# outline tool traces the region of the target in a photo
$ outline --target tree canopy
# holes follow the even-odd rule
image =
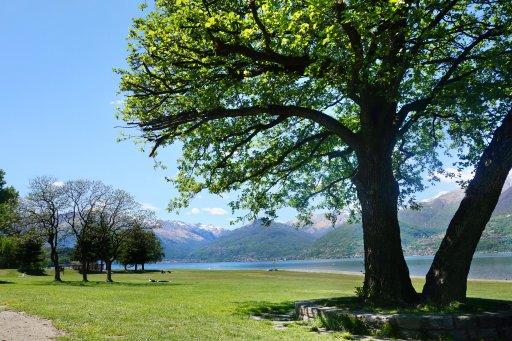
[[[403,196],[421,188],[421,172],[428,168],[440,171],[436,151],[447,131],[453,135],[452,141],[481,147],[474,154],[481,152],[482,144],[502,117],[482,109],[500,105],[506,94],[496,84],[504,77],[496,65],[510,65],[509,2],[505,1],[316,1],[280,1],[157,1],[155,10],[142,19],[135,20],[130,36],[130,71],[122,71],[121,89],[127,93],[127,102],[122,112],[125,120],[140,127],[146,140],[154,143],[153,155],[159,146],[181,140],[185,142],[179,175],[175,180],[183,196],[172,207],[181,207],[195,194],[205,188],[216,194],[241,189],[239,200],[232,203],[233,208],[248,208],[256,218],[261,209],[272,217],[276,207],[290,206],[302,209],[308,207],[337,210],[355,201],[355,192],[350,179],[358,168],[355,153],[365,147],[363,132],[368,126],[368,115],[379,115],[378,122],[393,135],[395,174],[400,183]],[[454,137],[477,125],[483,129],[462,142]]]
[[[306,223],[313,209],[329,210],[334,219],[339,210],[348,207],[361,209],[365,247],[365,294],[369,296],[414,300],[415,295],[401,248],[396,206],[414,199],[414,193],[424,187],[423,174],[444,172],[438,154],[445,146],[455,149],[461,158],[461,166],[473,166],[510,105],[511,2],[506,0],[486,1],[345,1],[341,0],[277,1],[155,1],[155,9],[144,18],[135,19],[129,38],[129,70],[117,70],[122,76],[120,88],[126,95],[126,102],[120,113],[122,119],[139,129],[141,140],[152,145],[151,155],[156,155],[159,148],[179,140],[184,143],[178,176],[173,180],[182,195],[170,204],[170,208],[185,207],[192,197],[204,189],[219,194],[233,190],[240,195],[230,203],[233,209],[247,209],[249,218],[266,217],[275,219],[277,207],[295,207]]]
[[[99,258],[107,263],[107,280],[112,282],[111,273],[111,264],[117,257],[121,245],[130,234],[129,230],[135,226],[139,227],[150,228],[157,225],[154,213],[145,209],[127,192],[106,185],[100,181],[76,180],[65,182],[63,189],[63,196],[66,203],[64,218],[65,225],[71,232],[76,239],[76,246],[77,256],[83,264]],[[87,281],[87,271],[82,271],[83,281]]]
[[[64,238],[66,233],[63,222],[63,216],[67,207],[64,192],[64,188],[58,184],[56,178],[47,176],[43,176],[30,180],[30,191],[25,199],[22,203],[22,211],[24,222],[30,226],[39,236],[49,244],[50,248],[50,258],[54,266],[54,279],[61,282],[59,256],[57,251],[59,242]]]
[[[160,243],[153,231],[145,229],[139,226],[132,226],[127,233],[127,237],[121,245],[119,255],[119,262],[124,265],[133,265],[142,264],[142,270],[144,270],[144,264],[150,262],[157,262],[162,260],[164,256],[164,252]]]

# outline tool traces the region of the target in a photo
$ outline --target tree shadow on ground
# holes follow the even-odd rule
[[[1,281],[0,279],[0,285],[3,284],[14,284],[14,282],[6,281]]]
[[[446,305],[431,304],[427,302],[423,302],[415,304],[408,304],[400,305],[395,303],[385,304],[376,304],[375,302],[365,301],[357,297],[350,296],[340,297],[309,300],[316,305],[370,313],[391,314],[445,314],[449,313],[456,314],[492,312],[509,311],[512,306],[512,301],[507,301],[490,299],[474,298],[468,298],[463,302],[456,301]]]
[[[21,274],[23,275],[38,276],[48,276],[44,269],[22,269],[17,271]]]
[[[276,302],[260,301],[247,301],[245,302],[236,302],[238,306],[236,312],[243,315],[250,315],[259,316],[269,314],[274,314],[278,315],[283,314],[287,314],[295,310],[295,302],[293,301]],[[341,297],[321,299],[313,299],[310,301],[326,306],[349,307],[357,309],[361,309],[365,307],[365,303],[356,297],[350,296],[345,297]]]
[[[161,270],[152,269],[146,270],[148,269],[144,270],[112,270],[112,273],[115,274],[136,274],[155,273],[160,273],[163,271]],[[163,270],[165,274],[166,273],[170,273],[173,271],[169,270]]]
[[[58,282],[54,281],[48,282],[40,282],[41,285],[65,286],[88,287],[96,287],[100,286],[104,287],[111,286],[116,286],[139,287],[156,287],[167,288],[175,286],[179,286],[184,285],[183,283],[165,282],[151,282],[144,280],[140,282],[121,282],[91,281],[87,282],[77,281],[66,281]]]
[[[372,305],[357,297],[353,296],[346,296],[344,297],[339,297],[320,299],[315,299],[311,300],[319,305],[326,306],[338,307],[342,308],[345,307],[353,309],[364,309],[369,307]]]
[[[290,301],[280,302],[256,301],[248,301],[246,302],[234,302],[238,305],[236,309],[236,313],[242,315],[249,315],[260,316],[268,314],[277,314],[275,315],[287,314],[295,310],[295,303]]]

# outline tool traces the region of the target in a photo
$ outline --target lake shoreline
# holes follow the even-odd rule
[[[317,273],[327,273],[347,275],[360,276],[364,276],[364,274],[360,272],[345,271],[337,270],[313,270],[309,269],[309,270],[305,269],[303,270],[297,269],[290,270],[292,269],[278,269],[278,271],[296,272]],[[488,279],[472,278],[468,278],[468,281],[477,282],[497,282],[512,283],[512,279]],[[415,275],[411,275],[410,278],[415,279],[424,279],[426,276]]]
[[[167,262],[163,262],[155,264],[147,264],[145,269],[162,270],[185,269],[210,270],[267,270],[276,269],[290,271],[297,271],[327,273],[357,274],[361,275],[364,271],[364,260],[360,258],[349,258],[346,259],[291,260],[272,261],[232,262],[189,263]],[[512,253],[492,253],[490,254],[475,254],[469,275],[469,279],[474,280],[502,280],[508,282],[512,281]],[[411,278],[424,278],[430,267],[432,262],[433,256],[405,256]]]

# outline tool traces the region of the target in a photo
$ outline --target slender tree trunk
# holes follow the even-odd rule
[[[88,261],[87,261],[84,259],[81,260],[82,268],[82,281],[84,282],[88,282],[87,272],[88,268]]]
[[[113,282],[112,277],[112,271],[111,269],[112,265],[112,261],[110,260],[105,260],[105,264],[107,273],[107,277],[106,281],[109,282]]]
[[[366,298],[382,302],[390,302],[394,301],[410,303],[415,302],[418,296],[412,285],[409,275],[409,271],[402,250],[397,206],[398,202],[399,188],[392,171],[391,157],[387,158],[382,155],[369,155],[359,160],[358,171],[355,181],[359,200],[361,205],[364,242],[365,262],[365,276],[363,290]]]
[[[135,271],[137,271],[137,264],[135,264]]]
[[[59,260],[58,255],[56,248],[57,247],[51,246],[51,252],[50,257],[54,266],[54,281],[62,282],[61,275]]]
[[[124,265],[124,270],[127,271],[127,264]]]
[[[422,295],[425,300],[440,303],[448,303],[452,301],[462,301],[466,299],[467,279],[474,252],[485,228],[499,199],[503,185],[512,166],[512,109],[504,119],[500,127],[495,132],[492,140],[482,155],[477,165],[475,175],[467,187],[465,196],[450,223],[445,236],[436,254],[427,276]]]
[[[143,264],[142,262],[141,267],[142,272],[144,272],[144,262]]]
[[[48,240],[50,245],[50,258],[54,266],[54,281],[62,282],[61,276],[59,260],[56,243],[55,242],[55,238],[52,234]]]

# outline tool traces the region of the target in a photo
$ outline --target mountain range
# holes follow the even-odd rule
[[[210,262],[229,261],[246,261],[288,259],[329,258],[362,257],[363,253],[362,229],[360,224],[347,224],[348,215],[341,215],[335,228],[331,228],[331,222],[322,214],[313,215],[311,225],[301,229],[292,228],[292,223],[274,223],[267,228],[257,221],[234,230],[229,230],[210,225],[198,224],[189,224],[178,221],[164,221],[161,228],[154,230],[164,249],[166,260]],[[409,255],[426,255],[435,253],[444,235],[446,229],[464,194],[462,188],[448,192],[444,192],[431,199],[422,201],[420,210],[400,210],[399,215],[402,243],[405,253]],[[483,234],[477,250],[481,252],[503,252],[512,251],[512,181],[507,181],[492,217]]]
[[[179,221],[162,221],[161,227],[154,230],[163,248],[166,259],[186,259],[190,253],[197,249],[214,241],[229,233],[231,231],[211,225],[199,224],[190,224]]]

